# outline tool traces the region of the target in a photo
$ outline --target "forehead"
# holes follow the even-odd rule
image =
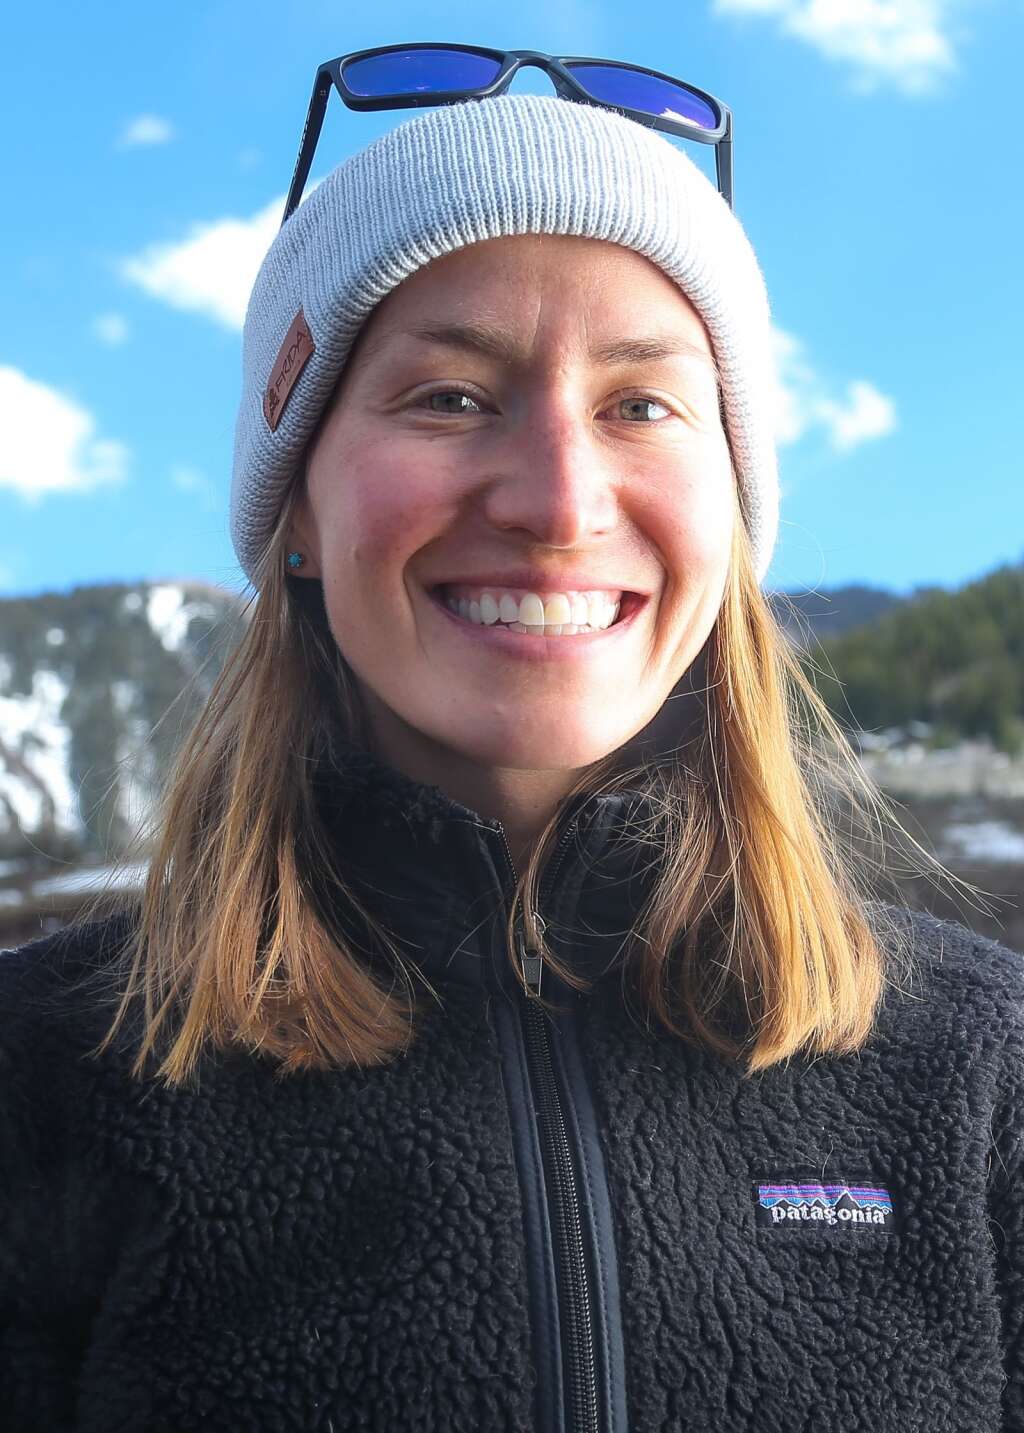
[[[402,340],[411,343],[453,335],[459,330],[506,335],[508,353],[494,352],[494,357],[508,361],[543,337],[564,343],[620,347],[630,339],[655,340],[651,358],[670,355],[671,349],[713,359],[712,347],[700,315],[680,288],[649,259],[623,246],[599,240],[559,235],[524,235],[477,242],[426,264],[390,292],[374,310],[361,333],[359,346],[364,360]]]

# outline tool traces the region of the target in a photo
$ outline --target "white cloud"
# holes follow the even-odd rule
[[[713,11],[718,14],[753,15],[773,18],[784,32],[806,42],[830,60],[850,66],[853,89],[866,94],[888,85],[912,96],[931,92],[941,78],[957,68],[953,41],[962,39],[962,32],[953,33],[953,12],[963,0],[713,0]]]
[[[119,314],[111,312],[96,316],[92,326],[94,334],[99,341],[110,347],[116,347],[125,343],[129,335],[129,327],[126,320]]]
[[[9,488],[30,503],[54,492],[83,492],[125,479],[130,453],[125,445],[115,440],[96,436],[95,418],[73,400],[10,366],[0,366],[0,431],[4,436],[0,449],[0,488]]]
[[[795,336],[777,328],[773,329],[777,375],[776,404],[776,438],[780,447],[797,442],[812,430],[823,430],[832,449],[845,454],[864,442],[880,438],[895,430],[898,424],[895,403],[866,379],[847,380],[844,393],[836,396],[804,356],[804,345]]]
[[[117,148],[127,148],[159,145],[169,143],[175,136],[176,132],[169,122],[155,114],[143,114],[128,122],[117,140]]]
[[[826,398],[819,400],[820,417],[829,427],[833,447],[840,451],[848,451],[863,442],[886,436],[897,427],[895,404],[867,381],[855,380],[848,384],[845,405]]]
[[[235,331],[242,328],[247,304],[260,264],[279,228],[285,201],[283,194],[248,219],[227,218],[204,224],[194,224],[188,237],[177,243],[152,244],[139,254],[121,261],[120,275],[157,298],[181,310],[200,313]]]
[[[197,469],[187,465],[176,465],[171,468],[170,475],[172,483],[183,492],[196,496],[206,510],[214,510],[220,506],[219,495],[214,485],[206,475]]]

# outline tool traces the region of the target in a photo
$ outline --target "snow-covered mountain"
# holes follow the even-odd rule
[[[67,593],[0,600],[0,862],[30,861],[33,850],[52,856],[121,850],[149,807],[158,775],[216,676],[240,610],[240,601],[232,593],[195,582],[80,587]]]

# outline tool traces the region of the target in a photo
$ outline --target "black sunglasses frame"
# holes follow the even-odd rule
[[[646,67],[593,57],[553,56],[531,50],[502,51],[480,46],[442,42],[417,42],[404,45],[390,45],[352,52],[321,64],[318,68],[282,220],[282,228],[301,200],[320,135],[331,89],[335,89],[348,108],[361,111],[444,106],[475,98],[481,99],[503,93],[521,68],[532,66],[546,71],[559,97],[616,111],[644,125],[682,138],[715,145],[717,188],[732,210],[733,206],[732,145],[732,111],[715,96],[688,83]],[[487,85],[438,94],[405,94],[369,97],[353,93],[344,82],[344,69],[350,63],[384,54],[423,49],[446,49],[498,60],[501,67],[495,79]],[[647,75],[686,89],[709,105],[718,117],[719,123],[713,131],[688,122],[653,115],[647,112],[610,104],[591,95],[565,66],[569,64],[597,64]]]

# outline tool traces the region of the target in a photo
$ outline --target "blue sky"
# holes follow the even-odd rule
[[[628,7],[619,0],[525,0],[510,20],[501,7],[397,3],[365,10],[339,1],[16,6],[5,18],[0,172],[6,220],[0,234],[0,593],[62,590],[80,582],[195,577],[242,589],[226,528],[244,306],[261,257],[277,229],[317,63],[354,49],[409,40],[450,40],[626,59],[674,74],[718,95],[734,109],[736,211],[759,256],[771,299],[779,364],[780,539],[766,586],[802,589],[860,580],[906,592],[923,583],[958,584],[1024,554],[1024,481],[1020,438],[1024,293],[1018,103],[1024,15],[1016,0],[699,0]],[[313,180],[408,113],[355,115],[332,95]],[[683,146],[713,176],[711,147]],[[516,88],[543,91],[547,81],[534,70]]]

